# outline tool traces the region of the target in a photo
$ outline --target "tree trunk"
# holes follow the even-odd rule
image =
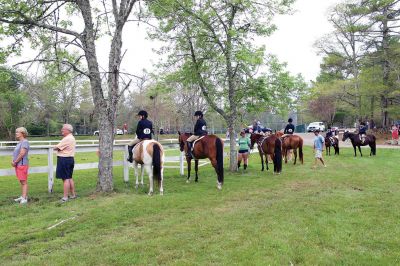
[[[237,155],[236,144],[235,131],[233,125],[230,125],[229,127],[229,131],[230,149],[230,154],[229,159],[230,157],[230,171],[235,172],[238,170],[237,165]]]
[[[99,129],[99,148],[100,146],[99,155],[98,178],[97,187],[97,191],[107,192],[113,190],[113,177],[112,173],[113,155],[113,147],[114,139],[112,119],[104,111],[99,114],[99,120],[100,124]]]

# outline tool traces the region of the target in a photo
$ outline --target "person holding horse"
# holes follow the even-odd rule
[[[243,160],[243,169],[246,170],[248,165],[248,159],[251,142],[250,139],[246,134],[244,130],[243,129],[240,133],[240,136],[238,140],[239,147],[238,154],[238,161],[237,166],[238,164],[238,168],[240,168],[242,160]]]
[[[148,113],[144,110],[142,110],[138,112],[139,121],[137,125],[136,134],[136,138],[131,141],[128,145],[128,150],[129,156],[126,160],[132,163],[133,161],[133,152],[132,152],[135,145],[144,140],[148,140],[152,139],[152,134],[154,134],[152,122],[147,119],[148,115]]]
[[[191,157],[192,143],[199,138],[208,134],[207,130],[207,126],[206,122],[203,118],[203,112],[201,111],[196,111],[194,115],[195,116],[197,120],[195,125],[194,128],[194,134],[188,138],[186,142],[187,146],[187,152],[186,156],[187,156]]]
[[[358,133],[362,144],[364,144],[366,135],[367,128],[365,122],[361,122],[359,127],[359,131]]]

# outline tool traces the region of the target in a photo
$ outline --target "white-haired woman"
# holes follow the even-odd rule
[[[28,201],[27,192],[28,194],[28,186],[27,182],[28,174],[29,163],[28,158],[29,147],[29,143],[27,139],[28,133],[25,127],[20,127],[16,129],[15,134],[16,139],[19,141],[14,150],[13,154],[13,158],[11,164],[15,168],[16,176],[20,183],[21,187],[21,196],[15,199],[15,202],[19,202],[21,204],[26,204]]]
[[[65,202],[69,199],[73,199],[76,198],[75,187],[74,182],[72,178],[74,166],[74,159],[76,142],[74,137],[72,133],[73,129],[72,125],[68,124],[64,124],[61,131],[63,138],[60,143],[53,148],[57,151],[57,161],[56,178],[63,180],[63,187],[64,195],[60,202]]]

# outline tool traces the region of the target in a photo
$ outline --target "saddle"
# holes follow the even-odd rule
[[[192,158],[195,159],[196,159],[194,155],[193,156],[193,151],[195,146],[198,141],[207,136],[208,135],[204,135],[193,141],[193,144],[192,144],[189,152]]]

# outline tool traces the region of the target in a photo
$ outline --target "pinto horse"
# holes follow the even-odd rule
[[[335,151],[335,155],[339,155],[339,139],[335,137],[331,137],[325,137],[325,143],[326,151],[326,155],[329,155],[330,157],[330,149],[331,145],[333,147]],[[331,139],[331,138],[333,139],[333,143]]]
[[[296,135],[287,135],[282,138],[283,134],[282,132],[277,132],[276,135],[282,139],[282,153],[285,159],[285,163],[287,163],[288,151],[290,150],[294,150],[294,165],[296,164],[297,160],[297,149],[299,149],[299,158],[302,164],[304,163],[303,158],[303,140],[300,136]]]
[[[195,182],[198,182],[198,160],[207,158],[209,159],[217,174],[217,188],[222,189],[224,179],[223,158],[223,151],[224,145],[222,140],[218,137],[214,135],[207,135],[195,142],[192,153],[194,157],[195,163]],[[189,133],[182,133],[178,132],[179,137],[178,138],[179,143],[181,152],[185,152],[187,155],[187,149],[186,140],[192,135]],[[188,169],[187,182],[191,181],[190,180],[191,164],[192,156],[186,156],[187,165]]]
[[[136,181],[136,189],[138,186],[138,165],[141,164],[142,186],[143,184],[143,166],[149,176],[149,180],[150,186],[149,190],[148,195],[153,195],[153,179],[156,179],[158,183],[160,191],[160,195],[163,195],[163,173],[164,153],[162,145],[158,142],[154,140],[145,140],[137,144],[136,144],[133,150],[133,160],[132,165],[135,171]]]
[[[268,163],[268,155],[270,155],[274,165],[274,173],[280,173],[282,168],[282,155],[281,153],[282,143],[279,137],[274,134],[270,135],[271,136],[266,137],[262,135],[254,133],[251,133],[250,139],[251,141],[251,149],[253,149],[256,142],[261,160],[262,167],[261,171],[264,171],[264,156],[265,158],[265,162],[267,170],[269,170]]]
[[[354,149],[355,158],[357,156],[356,153],[356,147],[358,147],[360,155],[362,156],[361,147],[362,146],[364,146],[369,145],[371,149],[370,152],[370,156],[375,155],[376,155],[376,138],[374,135],[368,134],[367,135],[364,142],[361,141],[359,135],[359,134],[347,132],[346,131],[343,135],[342,141],[346,141],[346,139],[350,139]]]

